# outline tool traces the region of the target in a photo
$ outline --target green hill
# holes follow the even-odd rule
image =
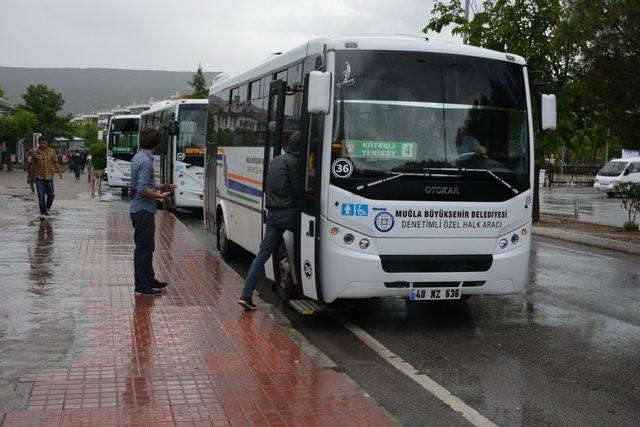
[[[187,83],[191,78],[194,72],[181,72],[150,70],[138,70],[91,68],[84,69],[74,68],[32,68],[0,67],[0,84],[5,92],[5,98],[14,103],[22,102],[21,96],[28,85],[42,83],[62,93],[65,102],[63,113],[79,114],[111,108],[117,105],[127,106],[133,103],[146,101],[151,97],[158,101],[178,92],[182,94],[192,93]],[[208,86],[217,72],[205,72]]]

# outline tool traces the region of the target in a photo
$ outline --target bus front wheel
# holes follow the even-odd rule
[[[288,303],[290,299],[295,299],[297,295],[297,288],[294,283],[291,272],[291,266],[285,243],[281,241],[277,253],[277,258],[275,268],[275,287],[279,297],[284,303]]]

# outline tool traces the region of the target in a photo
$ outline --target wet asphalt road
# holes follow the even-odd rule
[[[342,317],[352,322],[497,425],[640,425],[640,257],[542,238],[534,238],[528,284],[523,294],[503,297],[475,297],[464,303],[408,303],[400,298],[359,301],[335,313],[306,318],[280,303],[269,282],[261,280],[258,287],[259,296],[281,310],[304,337],[327,355],[403,425],[458,425],[467,423],[461,416],[381,358],[342,325]],[[20,405],[28,391],[14,381],[21,373],[61,362],[72,350],[74,323],[64,312],[50,314],[44,323],[38,316],[60,302],[55,299],[60,292],[41,298],[46,289],[37,284],[47,279],[46,270],[34,268],[29,280],[35,284],[27,290],[15,288],[11,277],[18,273],[11,267],[27,259],[34,265],[44,261],[56,269],[73,261],[73,253],[60,253],[54,249],[62,240],[72,238],[62,230],[48,229],[37,221],[24,222],[23,202],[4,211],[0,224],[3,229],[21,233],[26,241],[15,241],[7,232],[0,240],[17,258],[0,260],[4,297],[0,314],[0,412]],[[180,210],[177,215],[207,247],[214,247],[215,236],[204,229],[199,215]],[[246,255],[229,264],[242,275],[246,273],[252,257]],[[67,289],[61,295],[72,296],[78,291],[73,283],[47,283],[48,287]],[[127,203],[114,196],[109,202],[126,209]],[[12,196],[3,196],[0,202],[12,207]],[[28,196],[23,200],[34,212],[33,199]]]
[[[591,187],[572,187],[562,186],[560,187],[544,188],[540,190],[541,208],[542,213],[568,217],[582,221],[619,227],[627,220],[627,213],[621,206],[620,198],[616,197],[612,198],[608,198],[605,192],[597,190]]]
[[[281,304],[266,279],[260,282],[258,288],[260,296],[281,309],[299,332],[333,360],[364,389],[404,425],[455,425],[467,423],[462,417],[394,368],[360,341],[339,322],[342,317],[350,320],[395,353],[495,423],[501,425],[640,425],[640,257],[537,237],[533,243],[528,284],[522,295],[495,297],[475,297],[464,303],[411,303],[401,299],[384,299],[361,301],[336,314],[305,318]],[[178,215],[208,247],[214,246],[215,236],[205,231],[199,218],[191,213],[179,211]],[[247,255],[230,264],[242,275],[246,273],[252,257]]]

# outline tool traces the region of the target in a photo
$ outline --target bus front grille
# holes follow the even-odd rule
[[[381,263],[383,270],[390,273],[427,273],[450,272],[482,272],[487,271],[491,268],[493,260],[493,255],[380,255]]]
[[[411,287],[416,288],[449,288],[456,287],[460,286],[460,282],[415,282],[411,283],[406,281],[396,281],[392,282],[385,282],[384,286],[388,288],[407,288]],[[487,282],[483,281],[462,281],[462,287],[475,287],[482,286]]]

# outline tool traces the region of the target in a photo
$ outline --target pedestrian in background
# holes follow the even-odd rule
[[[155,233],[155,216],[158,200],[170,199],[171,191],[176,186],[169,184],[156,184],[153,163],[153,154],[161,142],[161,133],[155,129],[147,128],[142,131],[140,141],[140,150],[134,155],[131,165],[131,193],[130,216],[134,230],[134,273],[135,293],[143,295],[160,295],[160,289],[167,287],[167,283],[158,281],[155,277],[153,266],[153,253],[155,249],[154,237]]]
[[[256,310],[257,306],[252,302],[252,295],[260,273],[265,263],[276,250],[285,231],[294,231],[297,218],[298,177],[299,157],[301,150],[301,131],[295,131],[290,138],[286,153],[280,155],[271,161],[267,175],[265,204],[268,211],[266,221],[266,231],[259,251],[252,263],[246,276],[244,289],[238,302],[243,307],[248,310]]]
[[[38,139],[38,149],[34,150],[32,155],[33,175],[37,189],[40,212],[40,219],[46,219],[49,215],[54,198],[54,186],[53,179],[56,172],[61,180],[63,178],[57,156],[54,150],[48,147],[48,138],[41,135]]]
[[[78,181],[80,180],[81,166],[81,156],[79,152],[80,151],[75,151],[72,162],[73,162],[74,171],[76,180]]]
[[[29,149],[26,154],[24,162],[26,173],[27,171],[27,183],[29,184],[32,195],[35,191],[34,177],[33,158],[33,149]]]
[[[65,162],[69,171],[69,172],[73,172],[72,167],[72,165],[73,155],[71,150],[68,150],[66,155],[65,158]]]

